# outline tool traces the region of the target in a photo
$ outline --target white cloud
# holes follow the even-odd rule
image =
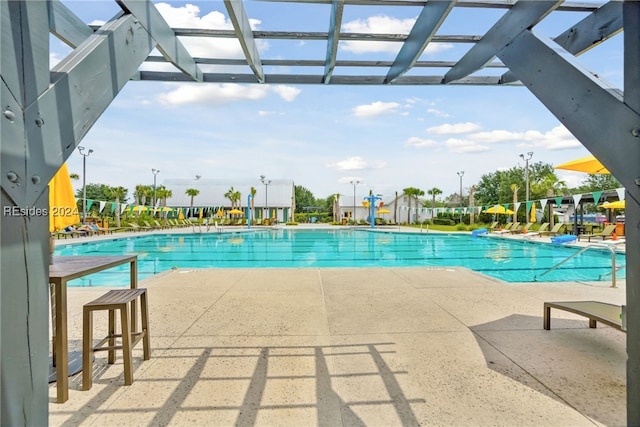
[[[157,99],[161,104],[168,105],[182,105],[195,104],[220,105],[232,102],[246,100],[258,100],[267,97],[270,92],[278,95],[286,101],[292,101],[300,93],[299,89],[286,86],[273,87],[265,85],[244,85],[229,83],[217,84],[209,83],[205,84],[197,83],[186,83],[188,84],[171,85],[174,89],[157,95]]]
[[[377,101],[370,104],[358,106],[352,109],[353,114],[357,117],[369,117],[381,115],[387,113],[395,112],[400,105],[399,103],[393,102],[385,102]]]
[[[474,132],[480,130],[481,126],[477,124],[470,122],[464,122],[466,123],[449,124],[445,124],[438,126],[428,128],[427,131],[429,133],[441,135],[456,134],[462,134]]]
[[[437,146],[438,142],[434,140],[430,139],[424,139],[417,137],[411,137],[405,142],[405,146],[420,148],[430,147]]]
[[[451,115],[443,111],[433,108],[429,108],[428,110],[427,108],[427,113],[432,114],[438,117],[445,118],[449,118],[450,116]]]
[[[259,116],[264,116],[273,115],[277,114],[277,113],[273,111],[269,111],[259,110],[258,113]]]
[[[100,26],[104,25],[107,22],[103,20],[94,20],[90,22],[89,25],[93,25]]]
[[[358,33],[409,34],[415,22],[416,18],[400,19],[384,15],[377,15],[362,19],[358,19],[348,22],[342,24],[342,32]],[[380,42],[358,41],[341,41],[340,48],[356,54],[361,54],[374,52],[397,53],[402,46],[402,42]],[[424,53],[428,54],[450,49],[452,45],[444,43],[430,43],[425,50]]]
[[[327,166],[335,169],[344,171],[351,170],[360,170],[365,169],[369,166],[367,163],[362,157],[357,156],[353,157],[350,157],[344,160],[335,163],[329,164]]]
[[[168,92],[162,93],[156,96],[160,103],[167,105],[176,105],[197,104],[218,105],[230,102],[244,100],[257,100],[266,97],[268,93],[268,88],[263,86],[251,85],[244,86],[236,84],[203,84],[192,83],[188,84],[181,84],[176,88]]]
[[[58,53],[54,52],[50,52],[49,57],[50,65],[49,63],[50,67],[51,68],[58,64],[62,59]]]
[[[478,153],[488,151],[491,149],[489,147],[478,144],[476,142],[466,139],[459,139],[451,138],[444,143],[451,152],[460,154],[465,153]]]
[[[288,102],[292,101],[301,93],[300,89],[289,86],[278,85],[278,86],[269,87],[283,99]]]
[[[535,130],[530,130],[522,132],[515,132],[504,130],[497,130],[475,133],[468,136],[469,139],[476,141],[488,143],[513,142],[519,142],[521,147],[536,147],[545,148],[549,150],[558,150],[578,148],[581,144],[564,126],[560,125],[545,133]]]

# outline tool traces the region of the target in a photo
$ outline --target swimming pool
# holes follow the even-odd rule
[[[258,230],[228,233],[178,234],[146,234],[139,236],[61,245],[56,246],[55,255],[109,255],[138,254],[138,270],[140,279],[171,269],[214,268],[339,267],[400,267],[415,266],[438,267],[461,266],[509,282],[530,282],[546,270],[576,252],[575,248],[517,240],[481,237],[475,238],[466,234],[410,233],[373,231],[358,229],[304,230],[279,229],[275,230]],[[611,253],[605,249],[588,251],[540,278],[541,281],[594,281],[611,279]],[[128,283],[128,267],[121,267],[72,281],[69,286],[98,286]],[[624,265],[624,255],[617,255],[616,265]],[[618,272],[618,276],[624,276],[624,269]]]

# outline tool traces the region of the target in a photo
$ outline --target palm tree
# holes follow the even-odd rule
[[[417,198],[418,196],[422,196],[425,194],[424,191],[414,187],[409,187],[404,189],[403,190],[404,194],[408,196],[409,197],[408,204],[408,224],[411,224],[411,202],[413,196],[417,203]]]
[[[156,193],[158,199],[161,200],[161,206],[166,209],[167,203],[167,199],[171,197],[172,197],[172,190],[167,189],[165,186],[160,186],[162,187],[157,188]],[[166,220],[167,215],[166,211],[163,212],[163,216]]]
[[[237,191],[234,191],[232,195],[232,200],[233,198],[234,205],[237,209],[241,209],[241,192]]]
[[[69,176],[69,178],[75,181],[76,181],[80,179],[79,174],[75,173],[70,173]]]
[[[257,190],[256,188],[252,186],[250,189],[251,199],[251,207],[250,205],[251,213],[251,217],[255,222],[255,196],[257,192]]]
[[[198,189],[190,188],[185,191],[185,194],[191,197],[190,207],[193,207],[194,203],[194,197],[198,195],[200,192]]]
[[[514,207],[513,222],[517,222],[517,214],[516,205],[518,200],[518,196],[517,193],[520,187],[516,184],[515,183],[510,185],[510,187],[513,193],[513,203]]]
[[[433,187],[427,191],[427,195],[428,194],[432,196],[432,219],[435,215],[435,213],[436,197],[441,194],[442,194],[442,190],[436,187]]]
[[[121,227],[120,208],[120,200],[124,198],[128,190],[123,187],[112,187],[108,190],[109,192],[109,196],[115,198],[116,210],[115,208],[116,224],[117,227]]]
[[[338,222],[339,218],[339,211],[340,207],[339,203],[340,195],[341,194],[337,193],[334,196],[333,207],[333,212],[334,222]]]
[[[235,205],[234,202],[234,197],[233,195],[235,191],[233,187],[233,185],[224,195],[224,197],[230,200],[231,208],[232,209],[233,209]]]

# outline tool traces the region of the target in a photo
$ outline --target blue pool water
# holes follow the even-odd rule
[[[531,282],[540,274],[577,251],[577,249],[558,245],[456,234],[373,232],[365,230],[295,230],[281,229],[231,233],[185,234],[149,234],[133,237],[60,245],[55,249],[55,255],[138,255],[140,279],[171,269],[214,268],[329,267],[400,267],[417,266],[436,267],[461,266],[509,282]],[[611,280],[611,253],[604,249],[588,251],[564,264],[559,268],[539,278],[540,281],[586,281]],[[128,267],[123,266],[72,281],[69,286],[124,285],[128,283]],[[616,265],[624,265],[624,255],[617,255]],[[623,276],[624,269],[617,274]]]

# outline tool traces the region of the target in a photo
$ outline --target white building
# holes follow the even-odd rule
[[[260,180],[248,180],[244,181],[217,179],[168,179],[162,183],[167,189],[172,191],[172,197],[167,199],[167,206],[175,208],[186,208],[192,217],[198,216],[200,209],[204,210],[204,216],[213,216],[221,209],[225,211],[231,209],[231,201],[224,195],[232,188],[241,194],[239,209],[244,212],[244,217],[247,218],[247,210],[250,206],[248,198],[252,187],[256,189],[254,201],[255,218],[276,218],[280,222],[287,222],[293,219],[293,214],[295,210],[295,200],[294,181],[289,179],[272,179],[266,187]],[[193,204],[190,196],[186,193],[188,189],[196,189],[200,192],[193,199]]]

